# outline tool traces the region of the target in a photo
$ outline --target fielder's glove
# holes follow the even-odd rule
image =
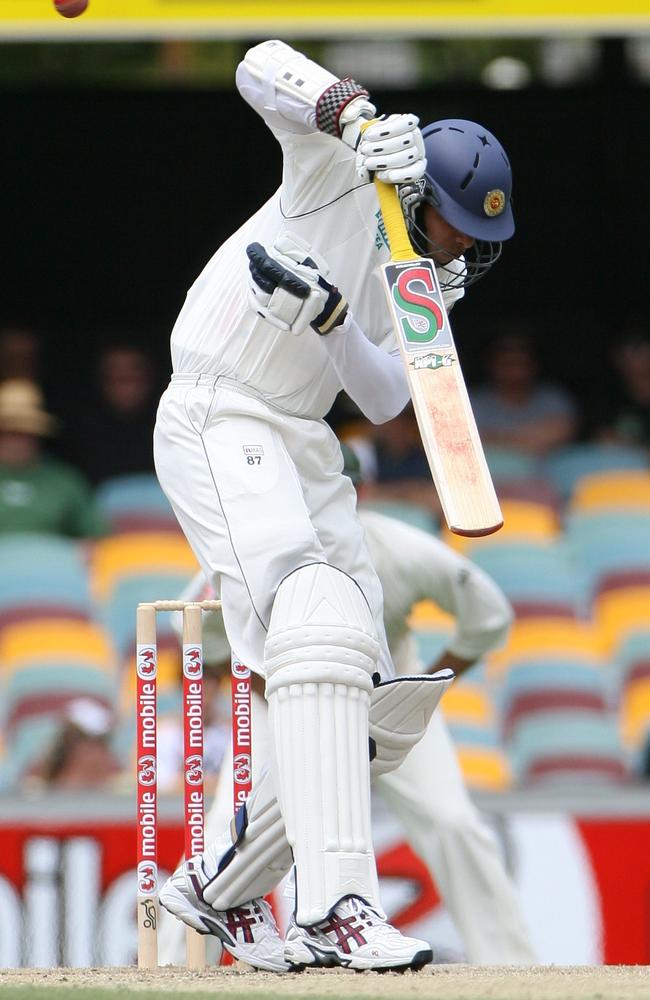
[[[310,255],[308,247],[298,245],[293,238],[281,237],[276,242],[270,255],[260,243],[252,243],[246,248],[250,271],[248,297],[250,306],[264,319],[276,328],[298,335],[302,333],[310,326],[320,335],[325,335],[342,323],[347,314],[348,304],[342,293],[325,278]]]
[[[418,118],[410,114],[395,114],[372,122],[362,130],[357,147],[356,167],[358,175],[363,181],[369,181],[372,174],[385,183],[398,184],[416,181],[422,177],[426,168],[426,155]]]

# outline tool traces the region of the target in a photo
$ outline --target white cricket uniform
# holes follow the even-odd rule
[[[323,419],[344,387],[373,421],[397,415],[409,397],[392,332],[389,314],[375,269],[389,257],[374,185],[360,182],[355,170],[355,153],[341,141],[316,130],[314,107],[255,79],[244,60],[237,72],[237,85],[242,95],[263,118],[283,149],[282,187],[217,251],[190,289],[171,336],[172,379],[160,402],[154,436],[156,474],[206,575],[222,598],[227,634],[241,660],[263,672],[263,648],[274,596],[282,579],[302,565],[322,561],[345,572],[359,584],[372,611],[381,646],[379,669],[384,679],[393,673],[383,631],[381,589],[369,560],[361,528],[355,514],[355,491],[343,472],[339,443]],[[247,305],[247,245],[255,240],[270,250],[279,234],[294,236],[311,246],[329,265],[328,278],[342,290],[351,306],[344,326],[323,339],[310,329],[300,336],[276,330]],[[446,297],[448,307],[463,293],[457,289]],[[312,63],[296,54],[308,75]]]
[[[375,785],[404,826],[411,845],[429,867],[464,944],[468,962],[487,965],[507,964],[526,965],[535,961],[512,882],[505,871],[494,836],[469,798],[446,724],[440,711],[434,712],[426,733],[397,770],[378,778]],[[421,674],[423,667],[407,622],[413,605],[427,598],[455,617],[456,629],[446,648],[469,661],[504,643],[512,616],[510,605],[500,590],[485,573],[432,536],[413,527],[363,508],[360,512],[370,554],[384,591],[384,617],[389,646],[398,674]],[[223,775],[207,819],[206,841],[218,835],[227,826],[232,812],[231,757],[226,753]],[[269,741],[264,700],[253,694],[253,778],[269,759]],[[161,961],[183,962],[183,925],[162,914]],[[223,652],[223,634],[218,614],[205,620],[205,637]]]

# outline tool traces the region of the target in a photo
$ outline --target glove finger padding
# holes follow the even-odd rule
[[[375,173],[380,180],[393,184],[415,181],[423,175],[426,168],[426,158],[422,136],[418,125],[419,119],[413,115],[392,115],[387,118],[371,124],[364,129],[357,150],[356,166],[359,176],[365,180],[369,179],[371,173]]]
[[[415,131],[419,132],[419,118],[411,114],[394,114],[374,121],[363,129],[360,145],[367,142],[377,144],[391,138],[409,134]]]
[[[247,254],[249,258],[249,267],[253,281],[269,294],[272,294],[276,287],[282,288],[301,299],[307,298],[311,290],[311,283],[303,280],[292,270],[286,267],[277,259],[268,255],[260,243],[252,243],[247,248]]]
[[[251,308],[275,328],[298,335],[310,326],[319,334],[326,334],[335,326],[342,322],[347,312],[347,302],[337,288],[329,283],[317,267],[307,246],[301,246],[291,237],[280,237],[276,243],[270,255],[260,243],[252,243],[247,248],[250,274],[248,295]]]

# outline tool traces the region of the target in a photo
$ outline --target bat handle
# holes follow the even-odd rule
[[[374,182],[388,241],[392,261],[402,261],[415,259],[417,255],[411,244],[396,186],[381,181],[375,177]],[[362,132],[377,119],[362,124],[361,128]]]
[[[414,259],[417,255],[411,244],[398,194],[394,185],[385,183],[375,178],[374,182],[386,231],[392,261],[405,261]]]

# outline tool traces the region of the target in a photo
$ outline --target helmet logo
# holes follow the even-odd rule
[[[505,196],[503,191],[499,189],[489,190],[484,199],[483,206],[485,214],[490,217],[493,217],[501,214],[505,207]]]

